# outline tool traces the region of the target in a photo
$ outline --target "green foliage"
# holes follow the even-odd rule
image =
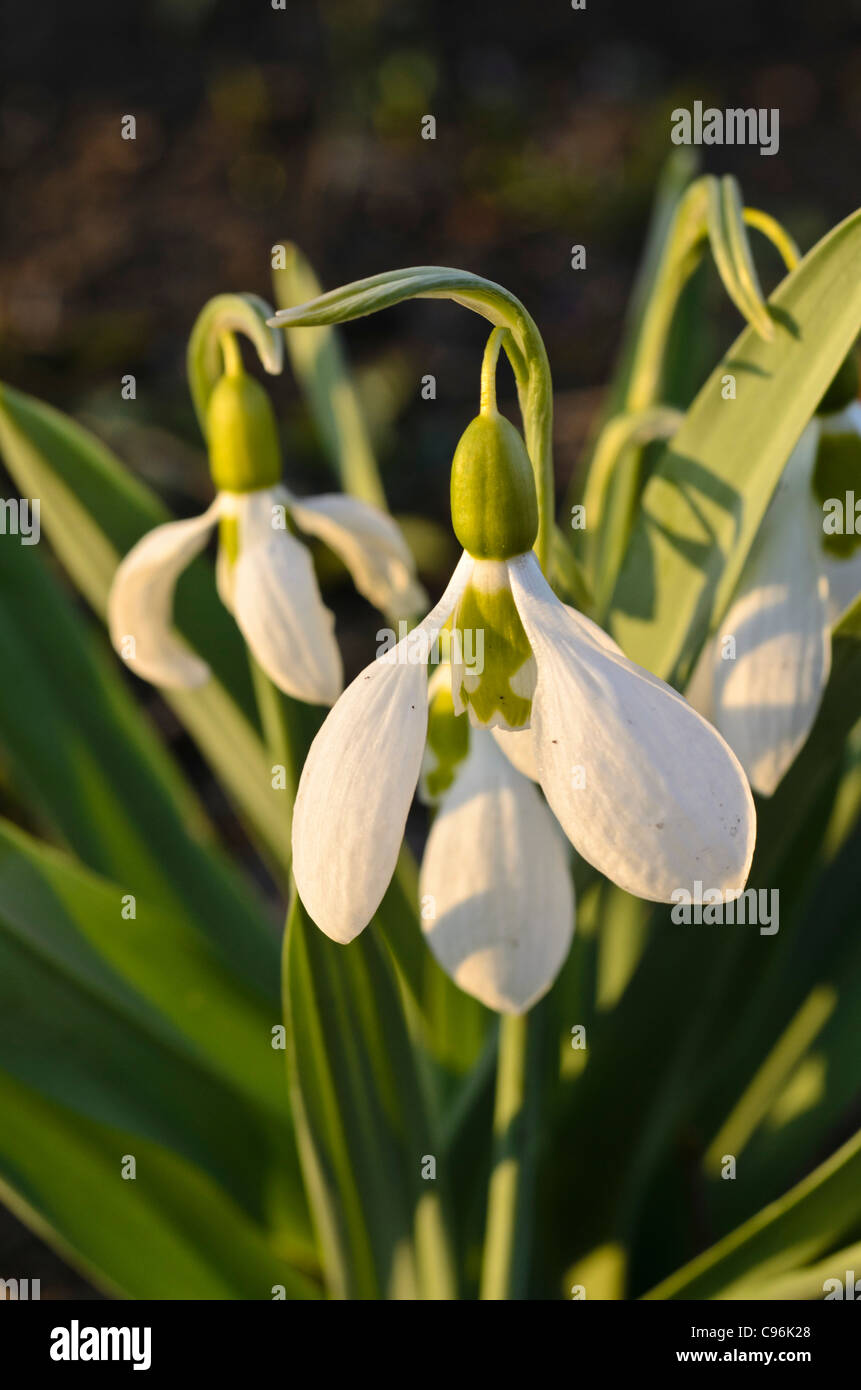
[[[774,797],[762,802],[751,888],[780,892],[780,931],[675,926],[667,908],[639,902],[577,864],[578,922],[573,951],[549,997],[527,1018],[501,1029],[437,967],[420,934],[416,866],[406,849],[372,926],[346,948],[320,934],[288,886],[290,800],[320,715],[278,695],[250,664],[205,556],[179,581],[176,626],[214,672],[201,690],[161,694],[241,818],[251,847],[239,860],[221,841],[176,751],[164,743],[164,708],[123,673],[100,628],[118,559],[167,514],[155,498],[91,432],[6,385],[0,388],[0,454],[20,494],[41,499],[41,525],[56,560],[0,535],[0,1057],[0,1192],[9,1206],[107,1292],[142,1298],[377,1298],[564,1295],[570,1282],[587,1282],[591,1296],[667,1298],[822,1297],[823,1282],[856,1259],[861,1222],[856,1024],[861,998],[861,950],[857,938],[857,827],[861,798],[861,602],[834,625],[831,675],[813,732]],[[426,266],[373,277],[321,296],[311,266],[287,243],[275,290],[286,316],[272,329],[256,296],[217,296],[200,315],[188,352],[192,394],[202,420],[224,365],[225,333],[244,332],[271,373],[280,370],[281,333],[325,450],[348,491],[383,503],[378,472],[335,325],[414,297],[451,298],[505,329],[542,516],[539,543],[563,595],[602,617],[627,654],[681,687],[726,608],[787,457],[861,330],[861,213],[831,231],[764,301],[744,227],[753,224],[782,245],[779,228],[743,205],[731,180],[695,180],[677,166],[664,185],[618,371],[582,495],[601,524],[574,553],[570,532],[552,523],[551,404],[547,361],[535,322],[509,291],[465,272]],[[708,244],[726,290],[750,322],[694,398],[670,327],[701,339],[707,327],[689,284]],[[260,890],[267,871],[291,896],[283,953]],[[496,1057],[511,1085],[492,1101]],[[291,791],[273,786],[272,764],[285,764]]]

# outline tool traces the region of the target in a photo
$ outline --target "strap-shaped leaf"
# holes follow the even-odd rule
[[[288,1029],[288,1060],[292,1101],[305,1180],[323,1250],[328,1286],[341,1298],[379,1298],[452,1297],[454,1280],[438,1189],[454,1176],[441,1171],[442,1149],[432,1134],[394,977],[369,928],[346,948],[328,940],[308,918],[296,894],[289,914],[284,959],[284,1006]]]
[[[775,1202],[645,1295],[650,1299],[684,1298],[691,1299],[745,1297],[752,1282],[771,1281],[782,1274],[799,1268],[831,1249],[854,1230],[861,1219],[861,1131],[781,1199]]]
[[[609,626],[627,654],[665,679],[685,679],[710,625],[725,610],[785,461],[861,327],[861,213],[855,213],[828,234],[782,282],[768,303],[776,330],[772,341],[764,341],[753,328],[745,329],[700,392],[644,490],[640,515],[613,599]],[[725,397],[726,378],[735,381],[736,398]]]
[[[96,1123],[0,1072],[0,1197],[17,1216],[108,1295],[141,1299],[314,1299],[321,1289],[301,1249],[291,1250],[231,1198],[204,1170],[133,1129]],[[123,1154],[136,1159],[135,1179],[121,1177]]]
[[[15,676],[0,683],[0,742],[13,782],[30,809],[92,868],[116,879],[127,893],[154,896],[199,925],[242,978],[277,1006],[277,942],[257,904],[216,850],[200,808],[136,704],[118,668],[45,565],[38,548],[13,544],[0,545],[0,665]]]
[[[770,341],[774,335],[774,328],[768,314],[747,237],[742,201],[737,182],[730,175],[719,179],[710,179],[707,184],[708,201],[707,220],[709,242],[715,262],[725,288],[742,314],[762,338]]]
[[[136,1154],[138,1140],[165,1150],[205,1173],[254,1223],[304,1259],[314,1258],[283,1086],[282,1053],[271,1045],[278,1014],[241,984],[199,933],[163,904],[138,897],[131,917],[122,887],[94,877],[12,827],[0,825],[0,1076],[66,1112],[65,1129],[86,1134],[93,1125],[123,1132],[129,1148],[108,1154],[118,1184],[121,1153]],[[50,1221],[52,1201],[62,1206],[63,1182],[43,1164],[41,1192],[42,1215]],[[0,1134],[18,1133],[18,1115],[0,1106]],[[32,1201],[30,1189],[21,1182],[22,1195]],[[5,1180],[18,1187],[13,1168]]]

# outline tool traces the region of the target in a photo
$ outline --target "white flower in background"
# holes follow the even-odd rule
[[[530,728],[538,778],[552,812],[578,853],[625,890],[643,898],[669,902],[674,891],[698,880],[735,897],[747,879],[756,834],[751,792],[737,759],[720,736],[672,689],[628,660],[606,634],[554,596],[532,551],[538,517],[530,466],[520,435],[495,411],[472,422],[458,446],[452,469],[452,522],[465,551],[440,602],[415,630],[364,670],[339,699],[314,741],[300,780],[293,822],[294,873],[300,896],[311,917],[332,940],[348,943],[370,922],[392,877],[423,760],[427,730],[427,655],[450,617],[455,631],[482,630],[483,669],[452,659],[453,706],[468,709],[472,724],[504,730]],[[445,944],[450,961],[469,949],[466,911]],[[453,903],[468,884],[468,867],[455,865],[456,839],[443,830],[457,883]],[[488,777],[486,747],[479,747],[472,779]],[[528,915],[519,949],[530,950]],[[464,858],[474,851],[474,842],[459,848]],[[523,820],[511,814],[505,833]],[[461,641],[464,653],[478,645]]]
[[[215,527],[220,528],[216,575],[219,595],[234,617],[257,663],[281,690],[308,703],[332,704],[342,689],[343,675],[332,615],[322,601],[309,549],[293,532],[293,527],[319,538],[343,560],[358,590],[392,619],[419,612],[427,599],[416,580],[413,561],[399,528],[390,517],[370,505],[340,493],[298,500],[279,481],[281,468],[276,429],[268,399],[257,382],[243,373],[223,376],[215,388],[208,411],[211,468],[218,491],[215,500],[201,517],[161,525],[143,537],[120,563],[109,595],[108,614],[111,642],[141,678],[169,687],[196,687],[209,679],[209,667],[186,645],[173,626],[174,591],[180,574],[205,546]]]
[[[496,1011],[519,1013],[530,1007],[550,988],[568,954],[574,927],[574,893],[567,845],[554,818],[534,785],[496,745],[522,744],[527,755],[530,745],[529,734],[490,734],[454,713],[449,666],[441,664],[431,678],[429,724],[420,785],[421,799],[438,807],[421,862],[419,890],[423,934],[440,965],[462,989]]]
[[[734,596],[715,636],[705,645],[686,692],[689,702],[713,723],[737,754],[754,789],[766,796],[774,792],[807,739],[817,715],[831,669],[831,627],[861,590],[861,553],[851,554],[855,537],[828,537],[822,504],[831,496],[844,501],[844,489],[861,483],[861,403],[855,401],[839,412],[817,416],[809,423],[788,460],[752,546]]]

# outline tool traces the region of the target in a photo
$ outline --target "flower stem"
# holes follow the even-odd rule
[[[223,358],[225,374],[234,377],[240,376],[244,370],[241,353],[234,333],[226,329],[218,336]]]
[[[506,329],[497,327],[492,330],[486,345],[482,362],[480,392],[480,413],[485,416],[497,414],[496,383],[496,368]]]
[[[281,858],[282,865],[289,870],[291,854],[290,849],[290,837],[292,821],[292,811],[298,783],[298,771],[285,703],[285,698],[265,673],[249,651],[248,656],[260,722],[267,751],[272,764],[285,768],[286,789],[271,793],[282,798],[285,808],[284,849]]]
[[[505,1300],[525,1297],[531,1229],[531,1201],[534,1187],[535,1145],[530,1116],[537,1103],[537,1047],[543,1014],[539,1010],[525,1015],[505,1015],[500,1020],[493,1134],[494,1138],[493,1170],[490,1177],[480,1291],[481,1300]]]

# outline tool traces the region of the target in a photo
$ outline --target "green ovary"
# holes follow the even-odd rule
[[[486,727],[497,726],[514,730],[529,727],[535,682],[535,665],[530,644],[520,620],[509,585],[504,565],[477,564],[473,578],[459,602],[454,617],[453,641],[460,649],[460,660],[453,664],[455,709],[468,708],[473,722]]]

